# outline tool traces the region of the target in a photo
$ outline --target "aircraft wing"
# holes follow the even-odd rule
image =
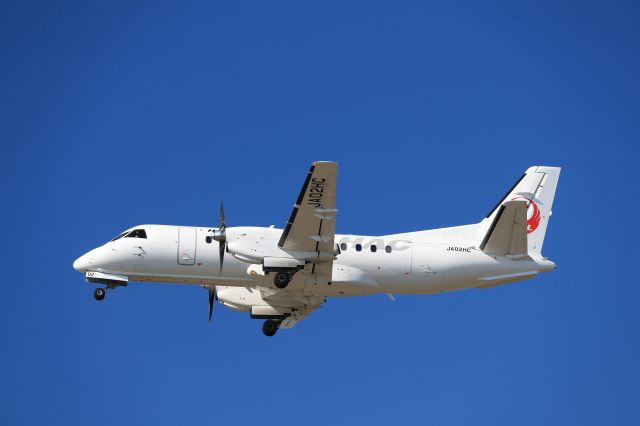
[[[282,328],[293,328],[298,322],[303,320],[315,310],[322,306],[320,302],[318,304],[307,306],[294,312],[289,316],[283,320],[280,326]]]
[[[283,291],[267,287],[258,287],[260,293],[261,299],[277,311],[285,312],[289,314],[281,323],[281,328],[291,328],[304,319],[315,310],[319,308],[327,299],[323,296],[314,295],[301,289],[297,291]],[[297,275],[294,279],[305,285],[314,286],[313,281],[309,275],[305,277],[301,277]]]
[[[332,278],[333,261],[335,257],[335,220],[337,211],[335,207],[337,168],[337,162],[314,162],[311,166],[277,246],[284,250],[311,253],[315,252],[314,259],[306,258],[310,263],[295,275],[286,292],[280,293],[290,295],[280,299],[278,292],[272,297],[263,294],[263,298],[274,306],[288,306],[296,308],[281,324],[281,328],[292,328],[324,303],[324,298],[312,297],[312,290],[315,285],[330,282]]]
[[[335,219],[337,210],[335,208],[337,169],[337,162],[314,162],[309,171],[278,244],[283,250],[311,252],[316,252],[318,261],[335,258],[334,249]]]

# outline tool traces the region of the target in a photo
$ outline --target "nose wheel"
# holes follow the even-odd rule
[[[100,301],[104,300],[107,291],[111,291],[121,286],[126,286],[127,284],[126,282],[122,283],[117,283],[112,281],[110,282],[101,282],[99,283],[106,284],[106,287],[100,287],[95,289],[93,294],[94,298],[96,301]]]
[[[106,293],[105,289],[101,288],[98,288],[94,290],[94,299],[97,301],[101,301],[105,298],[106,294]]]

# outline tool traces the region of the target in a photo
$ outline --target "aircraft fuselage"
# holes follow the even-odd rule
[[[336,251],[332,274],[328,283],[314,285],[306,291],[316,296],[350,296],[385,293],[394,294],[429,294],[478,287],[487,287],[525,279],[556,268],[554,263],[544,258],[493,256],[485,253],[474,246],[474,241],[456,238],[448,243],[444,238],[431,236],[443,233],[439,230],[380,237],[335,234]],[[211,239],[213,228],[159,225],[142,225],[131,229],[144,229],[146,238],[119,238],[87,253],[74,262],[74,268],[83,272],[96,272],[125,276],[131,281],[141,281],[241,287],[273,287],[270,274],[262,275],[252,268],[259,260],[248,263],[246,255],[240,260],[232,254],[225,257],[221,274],[217,243]],[[253,250],[258,253],[276,246],[282,230],[277,228],[247,227],[234,227],[226,229],[230,245],[238,241],[248,254]]]

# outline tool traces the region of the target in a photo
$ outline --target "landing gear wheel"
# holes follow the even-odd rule
[[[285,272],[277,272],[274,277],[274,285],[278,288],[282,289],[286,288],[289,283],[291,278],[289,274]]]
[[[98,301],[102,301],[105,297],[106,293],[105,289],[101,288],[98,288],[94,290],[94,299]]]
[[[267,336],[271,336],[275,335],[280,325],[278,321],[271,319],[267,319],[263,324],[262,329],[263,333]]]

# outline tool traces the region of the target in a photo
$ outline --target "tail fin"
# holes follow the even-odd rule
[[[525,173],[507,193],[487,216],[484,222],[485,226],[482,241],[480,248],[484,250],[499,222],[504,210],[512,200],[521,200],[527,202],[527,222],[526,227],[527,251],[528,255],[541,253],[548,222],[559,177],[560,167],[532,166]]]

